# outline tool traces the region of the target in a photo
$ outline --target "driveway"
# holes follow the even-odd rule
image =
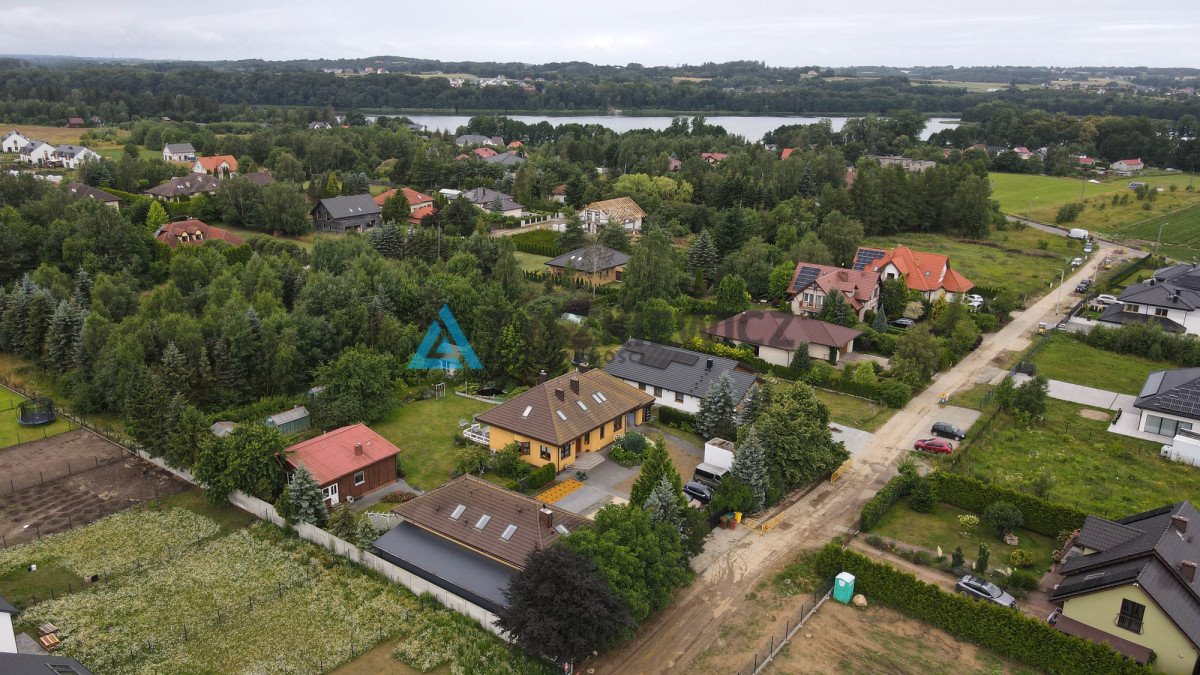
[[[1115,410],[1132,407],[1137,397],[1056,380],[1048,380],[1048,395],[1052,398],[1097,408]],[[1018,374],[1013,377],[1014,384],[1020,385],[1031,378],[1027,375]]]
[[[874,438],[873,433],[831,422],[830,426],[833,433],[833,440],[844,442],[846,449],[850,452],[852,459],[869,447]]]

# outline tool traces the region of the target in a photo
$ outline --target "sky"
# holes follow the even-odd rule
[[[741,0],[608,0],[601,2],[526,0],[407,2],[376,0],[2,0],[6,23],[22,29],[4,33],[0,53],[187,60],[345,58],[390,55],[449,60],[546,62],[576,60],[602,64],[675,65],[708,61],[757,60],[773,66],[932,65],[1159,66],[1200,67],[1200,2],[1193,0],[1010,0],[982,2],[978,0]]]

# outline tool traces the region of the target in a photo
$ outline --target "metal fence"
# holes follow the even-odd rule
[[[104,467],[123,460],[121,456],[101,457],[93,454],[90,461],[84,458],[77,458],[75,462],[63,461],[53,465],[39,464],[38,475],[37,479],[20,482],[13,478],[9,478],[4,485],[0,485],[0,490],[5,490],[2,494],[12,494],[34,486],[43,486],[47,483],[66,477]]]
[[[760,643],[746,664],[736,671],[736,675],[757,675],[764,670],[767,666],[787,645],[794,636],[825,602],[830,598],[832,591],[832,583],[828,583],[822,587],[823,594],[815,595],[815,600],[803,603],[793,615],[785,620],[785,625],[782,631],[773,632],[767,636],[765,641]]]

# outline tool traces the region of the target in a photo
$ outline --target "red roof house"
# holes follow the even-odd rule
[[[238,163],[236,158],[231,155],[217,155],[219,156],[201,157],[197,157],[192,168],[193,173],[204,173],[216,176],[229,176],[236,175],[238,170]]]
[[[397,479],[396,457],[400,451],[396,446],[363,424],[359,423],[334,430],[287,448],[284,459],[292,471],[302,465],[310,472],[321,487],[327,502],[335,506],[343,500],[351,501],[379,488],[394,483]]]
[[[409,205],[411,211],[415,211],[426,206],[433,206],[434,198],[407,187],[403,187],[398,190],[402,190]],[[391,189],[373,197],[373,201],[378,205],[382,206],[386,200],[396,194],[397,189]]]
[[[495,156],[498,154],[495,150],[486,147],[476,148],[471,152],[481,159],[483,159]]]
[[[951,296],[967,292],[975,286],[964,276],[951,267],[947,255],[913,251],[905,246],[898,246],[890,251],[868,248],[859,248],[855,258],[854,269],[871,271],[879,275],[881,279],[904,278],[909,289],[921,292],[926,298],[931,300],[943,295]]]
[[[761,310],[748,310],[703,329],[701,333],[709,339],[726,342],[736,345],[749,345],[757,356],[772,364],[789,367],[796,349],[807,343],[809,355],[816,359],[825,359],[832,355],[835,360],[853,351],[853,341],[862,333],[857,330],[826,322],[782,312]]]
[[[155,238],[173,249],[181,245],[199,245],[211,240],[218,240],[226,242],[233,246],[238,246],[244,243],[240,237],[226,230],[208,225],[200,220],[190,219],[168,223],[159,227],[155,234]]]
[[[82,117],[69,117],[67,124],[67,128],[79,128],[84,126],[84,121]]]
[[[839,292],[862,320],[866,311],[877,307],[879,291],[879,274],[870,270],[849,270],[831,266],[799,262],[787,291],[794,315],[815,316],[820,313],[826,298],[832,293]]]
[[[727,158],[728,154],[727,153],[711,152],[706,152],[701,154],[701,159],[711,164],[717,163]]]
[[[781,157],[783,159],[789,158],[792,154],[796,152],[796,148],[786,148],[782,150]]]
[[[511,141],[508,145],[509,148],[518,148],[523,147],[523,143],[522,142],[518,140],[513,140],[515,141]]]

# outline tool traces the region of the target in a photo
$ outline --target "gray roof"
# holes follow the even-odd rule
[[[279,413],[266,418],[267,423],[279,426],[298,420],[305,418],[309,416],[309,412],[305,406],[297,406],[290,410]]]
[[[166,144],[164,149],[171,154],[180,154],[187,153],[194,154],[195,150],[191,143],[172,143],[170,144]]]
[[[68,192],[73,196],[80,198],[87,198],[104,203],[117,202],[121,200],[116,196],[82,183],[72,182],[66,185]]]
[[[579,271],[605,270],[625,265],[629,262],[629,255],[602,245],[594,247],[584,247],[564,254],[546,261],[545,266],[565,268],[569,265]]]
[[[216,177],[198,173],[191,173],[186,176],[174,177],[159,185],[145,190],[145,194],[166,198],[171,198],[179,196],[189,196],[203,192],[210,193],[216,192],[220,185],[220,181]]]
[[[39,148],[43,146],[48,146],[49,144],[36,139],[32,139],[25,145],[21,147],[20,154],[25,155],[30,155]]]
[[[1120,301],[1153,306],[1181,309],[1189,311],[1200,308],[1200,269],[1191,264],[1179,264],[1157,270],[1152,277],[1140,283],[1127,286],[1119,297]]]
[[[491,164],[498,164],[506,166],[517,166],[526,162],[525,158],[521,157],[515,152],[505,152],[483,158],[483,162]]]
[[[1134,404],[1136,408],[1167,413],[1200,420],[1200,367],[1152,372],[1148,377]]]
[[[457,138],[456,141],[457,145],[489,145],[493,144],[493,140],[489,137],[477,134],[466,134]]]
[[[237,423],[230,421],[217,421],[211,425],[210,430],[215,436],[222,437],[227,436],[237,428]]]
[[[0,673],[15,675],[50,674],[57,672],[73,672],[82,675],[91,675],[92,672],[75,659],[68,657],[43,654],[21,654],[0,652]],[[70,670],[61,670],[65,668]]]
[[[348,195],[320,200],[320,204],[330,213],[331,218],[336,219],[381,213],[382,207],[374,202],[370,194],[360,194],[358,195]]]
[[[516,572],[513,568],[457,544],[450,540],[404,521],[374,541],[373,546],[382,557],[419,576],[494,611],[507,606],[503,592]]]
[[[505,211],[521,209],[523,208],[521,204],[517,203],[513,197],[505,193],[492,189],[483,187],[479,187],[463,192],[462,196],[472,203],[487,210],[494,210],[494,204],[497,196],[499,196],[501,204],[500,211]]]
[[[0,597],[0,613],[3,613],[11,615],[15,615],[19,613],[17,609],[2,597]]]
[[[1168,332],[1181,333],[1185,332],[1185,327],[1172,319],[1165,317],[1137,312],[1126,312],[1122,303],[1108,305],[1096,319],[1101,322],[1121,325],[1130,324],[1147,324],[1157,326]]]
[[[1134,582],[1138,583],[1164,611],[1194,645],[1200,647],[1200,574],[1190,582],[1180,572],[1181,561],[1200,562],[1200,544],[1193,530],[1200,527],[1200,513],[1188,500],[1177,503],[1115,521],[1090,516],[1079,534],[1079,543],[1097,551],[1087,555],[1075,555],[1067,560],[1060,571],[1066,577],[1051,593],[1051,601]],[[1186,532],[1178,531],[1172,522],[1174,515],[1184,518]]]
[[[72,158],[88,149],[84,146],[66,145],[60,145],[55,150],[56,154],[62,157]]]
[[[734,400],[739,403],[744,400],[747,394],[758,378],[754,374],[737,370],[742,364],[735,360],[630,338],[603,370],[616,377],[702,398],[722,374],[728,372],[732,378]],[[712,367],[707,366],[711,359]]]

